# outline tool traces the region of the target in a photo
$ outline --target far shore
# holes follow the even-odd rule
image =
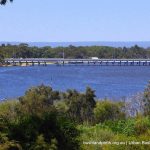
[[[14,65],[12,64],[7,64],[9,65],[6,64],[0,65],[0,67],[16,67],[14,66],[25,67],[32,66],[32,63],[27,63],[29,64],[23,63],[21,65],[19,64]],[[49,63],[45,63],[48,65],[54,65],[56,63],[47,62]],[[35,64],[37,63],[33,64],[37,66],[38,64],[39,63]],[[43,65],[42,63],[41,66]]]

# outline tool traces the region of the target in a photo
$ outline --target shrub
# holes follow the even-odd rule
[[[137,135],[140,135],[145,133],[149,130],[147,129],[150,129],[150,121],[148,117],[143,118],[145,117],[143,117],[139,117],[141,118],[137,118],[135,122],[135,126],[133,127],[135,127],[135,131]]]
[[[104,125],[109,127],[113,132],[118,134],[118,133],[126,135],[126,136],[135,135],[135,130],[134,126],[135,124],[135,120],[133,119],[127,119],[125,120],[112,121],[108,121],[104,123]]]
[[[102,148],[102,146],[97,144],[96,145],[92,144],[85,144],[86,142],[90,142],[111,141],[114,135],[112,131],[108,129],[103,129],[102,130],[101,125],[90,126],[86,126],[82,125],[83,126],[78,126],[78,128],[81,133],[80,139],[82,143],[83,142],[81,145],[81,148],[85,150],[101,150]]]
[[[106,100],[107,101],[103,101],[97,102],[96,106],[94,110],[95,118],[97,123],[102,122],[104,122],[108,120],[117,120],[121,118],[124,118],[125,116],[125,115],[122,111],[122,105],[123,107],[122,103],[113,102]]]
[[[10,121],[15,119],[17,115],[16,113],[16,109],[19,103],[17,100],[13,100],[9,101],[5,101],[0,103],[0,118],[6,121]]]
[[[148,150],[150,149],[150,145],[144,144],[142,144],[142,141],[146,142],[147,140],[148,142],[150,137],[148,136],[141,136],[137,137],[131,136],[127,136],[120,134],[119,135],[115,135],[111,142],[113,142],[111,143],[115,142],[115,144],[108,145],[104,145],[102,148],[104,149],[102,150]]]
[[[79,134],[73,123],[71,123],[68,119],[63,117],[64,116],[58,116],[57,112],[51,112],[44,114],[43,113],[42,117],[29,115],[19,118],[17,122],[12,122],[9,124],[9,128],[8,135],[9,138],[19,142],[23,148],[25,150],[31,149],[34,145],[34,147],[38,147],[39,143],[42,142],[43,146],[44,147],[48,147],[50,143],[51,145],[55,142],[51,143],[53,140],[55,138],[57,142],[58,149],[63,150],[70,149],[75,150],[79,148],[79,144],[78,137]],[[44,149],[47,150],[49,149]]]

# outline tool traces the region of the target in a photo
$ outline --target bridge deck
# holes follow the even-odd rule
[[[32,63],[32,65],[36,64],[37,62],[40,66],[41,63],[44,63],[46,65],[48,63],[61,64],[65,65],[63,64],[91,64],[108,65],[127,65],[131,66],[133,65],[146,66],[150,66],[150,59],[71,59],[55,58],[7,58],[6,60],[5,58],[5,63],[15,64],[16,66],[16,63],[20,63],[18,64],[24,63],[29,64],[27,63]]]

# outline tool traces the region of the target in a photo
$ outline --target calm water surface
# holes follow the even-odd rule
[[[79,91],[84,91],[88,85],[89,86],[92,87],[96,92],[97,97],[100,98],[108,97],[112,99],[115,99],[123,97],[127,97],[135,94],[138,92],[142,92],[150,79],[150,67],[142,66],[141,67],[137,66],[132,67],[116,66],[55,66],[51,65],[46,67],[39,66],[29,67],[4,67],[0,68],[0,99],[9,98],[14,98],[23,95],[28,88],[34,86],[42,84],[49,85],[53,87],[53,89],[64,91],[69,88],[73,89],[77,89]]]

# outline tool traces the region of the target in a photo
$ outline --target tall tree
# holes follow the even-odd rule
[[[85,93],[80,93],[75,90],[68,90],[66,94],[65,92],[64,100],[65,98],[66,102],[68,108],[67,113],[72,120],[78,123],[84,123],[82,122],[88,123],[92,123],[92,122],[94,118],[94,113],[93,111],[96,103],[94,97],[95,99],[95,94],[93,90],[88,87],[87,88]]]

